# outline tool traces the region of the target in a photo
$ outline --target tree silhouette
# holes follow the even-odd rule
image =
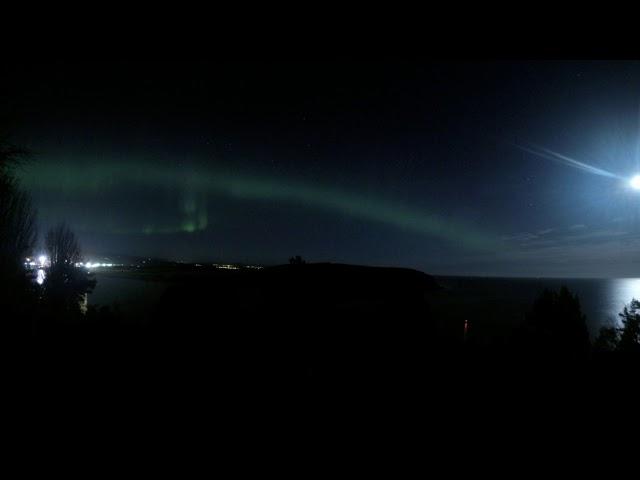
[[[562,287],[559,292],[544,290],[534,303],[531,314],[528,316],[529,340],[533,340],[534,345],[537,349],[556,354],[579,355],[586,354],[590,348],[590,342],[585,316],[582,312],[578,297],[570,292],[566,287]]]
[[[630,352],[640,352],[640,301],[633,299],[628,306],[625,306],[623,310],[619,315],[621,318],[623,326],[620,332],[620,338],[618,347],[621,351]]]
[[[51,262],[48,275],[44,285],[45,289],[44,301],[51,313],[59,319],[64,316],[71,317],[80,313],[80,303],[86,294],[90,293],[95,286],[95,280],[91,278],[86,269],[74,265],[82,260],[80,245],[73,231],[63,222],[48,231],[45,238],[45,248]]]
[[[2,137],[0,141],[0,286],[0,312],[9,319],[18,321],[20,317],[31,315],[31,309],[35,301],[35,288],[28,278],[23,264],[25,257],[31,254],[36,241],[37,234],[36,225],[36,214],[28,194],[21,190],[18,182],[14,174],[14,168],[25,159],[26,152],[12,145]]]
[[[599,334],[594,341],[594,350],[602,352],[613,351],[617,349],[619,340],[619,336],[618,329],[614,327],[602,327],[599,332]]]
[[[634,298],[630,303],[623,308],[623,311],[618,314],[621,319],[622,324],[622,328],[610,327],[602,327],[595,342],[595,347],[601,351],[615,351],[629,353],[640,353],[640,302]]]
[[[67,266],[74,266],[82,259],[80,246],[72,230],[63,222],[52,228],[47,233],[45,239],[45,247],[51,263],[51,271],[58,269],[63,269]]]
[[[5,272],[12,269],[21,268],[25,257],[31,252],[35,243],[37,234],[36,227],[36,213],[32,206],[30,197],[24,191],[20,190],[19,185],[13,173],[13,168],[22,161],[26,153],[0,139],[0,271]]]

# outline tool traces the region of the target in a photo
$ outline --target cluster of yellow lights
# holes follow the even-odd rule
[[[84,262],[80,262],[75,264],[76,267],[84,267],[88,269],[95,268],[106,267],[110,267],[117,266],[116,264],[110,263],[96,263],[90,262],[82,263]]]
[[[230,264],[213,264],[216,268],[234,270],[238,270],[240,267]]]
[[[242,266],[230,264],[211,264],[215,267],[221,269],[235,270],[239,270],[243,268],[250,269],[260,269],[264,268],[262,266],[250,265],[244,265]]]
[[[47,256],[45,255],[39,255],[37,258],[33,257],[35,258],[27,257],[25,260],[25,265],[32,267],[38,266],[39,267],[44,267],[48,266],[49,260]]]

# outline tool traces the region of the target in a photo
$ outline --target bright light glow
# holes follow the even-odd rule
[[[36,282],[40,285],[42,285],[43,284],[46,277],[46,275],[43,269],[38,269],[37,273]]]
[[[238,266],[230,264],[214,264],[212,265],[219,269],[238,270],[239,268]]]
[[[640,175],[636,175],[631,178],[630,183],[631,187],[637,190],[640,190]]]
[[[533,144],[523,145],[519,144],[515,144],[516,147],[522,150],[546,159],[559,162],[564,164],[596,175],[613,178],[621,179],[623,178],[614,173],[585,163],[537,145]]]
[[[89,262],[85,262],[84,267],[88,269],[106,267],[112,267],[116,265],[116,264],[111,263]],[[82,266],[84,264],[78,263],[80,264],[76,264],[76,266]]]
[[[45,266],[45,265],[47,261],[47,257],[44,255],[40,255],[38,258],[38,259],[40,266]]]

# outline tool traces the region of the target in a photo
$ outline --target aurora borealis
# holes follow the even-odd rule
[[[174,211],[176,223],[159,223],[137,219],[138,228],[115,224],[103,226],[105,233],[140,233],[148,235],[172,233],[192,233],[206,230],[208,226],[208,199],[212,196],[221,195],[227,198],[260,202],[282,202],[302,205],[306,208],[326,210],[369,221],[382,223],[400,229],[416,232],[426,236],[438,237],[471,249],[487,250],[497,240],[463,225],[440,217],[436,214],[400,204],[382,201],[320,185],[311,185],[273,178],[242,175],[208,169],[204,171],[192,170],[185,174],[176,175],[174,170],[153,164],[111,163],[102,164],[89,163],[79,165],[57,162],[49,166],[38,165],[32,170],[28,168],[21,172],[22,181],[31,191],[59,195],[71,194],[91,197],[108,195],[110,191],[122,186],[143,191],[149,189],[179,192]],[[100,223],[90,227],[100,230]],[[164,213],[171,213],[171,208]]]
[[[310,260],[406,266],[436,273],[490,275],[591,276],[604,270],[614,276],[631,270],[627,260],[640,252],[640,197],[629,186],[629,178],[640,172],[638,133],[640,66],[635,63],[452,62],[162,63],[29,64],[3,83],[4,100],[12,113],[11,138],[33,151],[32,160],[20,168],[19,177],[37,205],[43,229],[61,219],[78,231],[86,251],[97,254],[150,255],[179,260],[278,263],[297,253]]]

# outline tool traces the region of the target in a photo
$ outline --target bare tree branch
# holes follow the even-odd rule
[[[52,269],[55,269],[66,266],[72,266],[76,263],[81,261],[82,256],[80,246],[73,231],[64,223],[60,223],[48,231],[45,238],[45,247],[50,259]]]

